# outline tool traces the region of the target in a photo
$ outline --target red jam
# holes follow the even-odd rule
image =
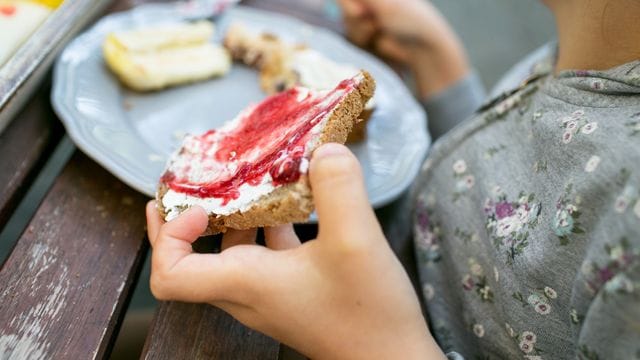
[[[5,5],[0,5],[0,14],[4,15],[5,16],[10,16],[14,15],[17,9],[15,5],[9,4]]]
[[[283,185],[297,181],[301,177],[300,166],[305,154],[305,145],[312,137],[312,129],[329,114],[346,95],[355,90],[356,81],[352,79],[342,81],[332,92],[319,94],[296,88],[269,97],[252,109],[241,113],[240,120],[234,128],[229,130],[222,129],[209,131],[191,139],[197,142],[197,154],[186,152],[183,146],[178,155],[183,158],[188,157],[184,163],[215,161],[224,164],[236,161],[237,165],[233,173],[216,173],[206,174],[207,182],[192,183],[189,179],[191,166],[187,165],[177,169],[171,164],[160,180],[165,183],[174,191],[203,198],[222,198],[224,205],[240,196],[239,188],[244,184],[259,185],[268,172],[274,186]]]

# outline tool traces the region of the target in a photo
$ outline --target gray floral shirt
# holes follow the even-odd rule
[[[567,71],[555,76],[542,76],[458,126],[435,144],[415,186],[414,239],[424,300],[434,336],[445,351],[470,359],[640,359],[640,60],[606,71]]]

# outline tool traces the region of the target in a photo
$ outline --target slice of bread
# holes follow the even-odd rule
[[[109,67],[126,86],[137,91],[148,91],[157,90],[167,87],[199,81],[226,74],[231,68],[231,59],[226,49],[210,42],[214,29],[213,23],[206,21],[201,21],[196,23],[185,23],[166,25],[113,33],[108,34],[103,44],[103,53],[105,61]]]
[[[316,128],[307,132],[313,141],[305,142],[304,157],[300,164],[307,162],[305,166],[300,166],[300,175],[297,180],[274,186],[271,191],[243,205],[241,209],[223,215],[207,210],[209,214],[209,224],[205,236],[224,232],[228,229],[248,229],[276,225],[293,222],[303,222],[307,220],[314,208],[312,196],[307,174],[309,159],[313,150],[322,144],[329,142],[344,143],[367,102],[373,95],[375,88],[375,81],[369,74],[363,71],[351,80],[353,84],[339,96],[339,101],[330,104],[319,123],[321,127],[316,134]],[[170,172],[174,163],[178,163],[189,151],[187,143],[192,140],[186,139],[184,144],[169,161],[167,170],[161,179],[156,196],[158,209],[165,219],[170,220],[192,205],[206,203],[207,198],[197,198],[192,195],[176,195],[181,201],[175,202],[176,196],[169,179],[175,176]],[[231,131],[237,124],[232,121],[218,130],[218,132]],[[210,149],[211,147],[196,145],[194,149]],[[215,152],[220,149],[219,145],[214,145]],[[271,179],[268,172],[263,179]],[[260,104],[247,110],[256,109]],[[205,159],[195,155],[194,158]],[[236,152],[231,152],[234,157]]]
[[[290,44],[283,41],[275,35],[267,33],[253,33],[240,23],[235,23],[230,26],[226,33],[223,43],[235,61],[239,61],[260,71],[260,87],[268,94],[274,94],[291,88],[295,86],[302,86],[316,90],[325,90],[333,88],[338,82],[347,77],[353,76],[360,70],[349,64],[335,62],[319,52],[309,48],[303,44]],[[365,106],[364,110],[360,117],[362,121],[358,123],[346,141],[353,142],[362,141],[366,136],[366,125],[375,108],[375,103],[371,99]]]

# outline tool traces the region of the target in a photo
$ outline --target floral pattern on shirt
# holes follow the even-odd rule
[[[430,212],[423,200],[418,200],[416,210],[415,234],[417,247],[417,253],[420,258],[419,260],[423,262],[436,262],[440,260],[440,242],[441,230],[437,222],[430,216]]]
[[[585,344],[584,344],[579,347],[578,358],[580,360],[599,360],[600,358],[598,354],[598,353],[591,349]]]
[[[579,202],[579,198],[572,200],[571,199],[573,188],[573,184],[568,184],[565,188],[564,193],[561,195],[556,204],[556,211],[552,226],[555,233],[558,237],[562,246],[569,244],[571,234],[584,234],[585,232],[580,223],[579,220],[581,213],[578,208]]]
[[[492,289],[488,284],[488,280],[482,267],[475,258],[469,258],[468,261],[469,269],[469,273],[465,275],[462,280],[462,286],[465,291],[469,292],[474,291],[482,302],[493,302],[494,296]]]
[[[488,148],[485,152],[483,156],[486,160],[490,160],[491,159],[498,153],[506,149],[505,145],[500,144],[500,145],[493,146]]]
[[[438,344],[442,348],[444,352],[448,352],[452,350],[452,344],[451,346],[453,340],[452,336],[451,331],[447,325],[447,323],[439,319],[434,321],[433,330],[434,328],[434,335]]]
[[[455,188],[453,194],[453,200],[455,203],[458,199],[472,188],[474,187],[475,183],[475,177],[470,173],[466,163],[463,159],[455,161],[452,167],[453,169],[453,175],[455,180],[454,184]]]
[[[605,301],[608,295],[630,293],[634,293],[640,289],[639,283],[627,277],[626,273],[640,266],[640,249],[632,248],[627,238],[623,238],[615,245],[608,244],[604,245],[607,256],[606,262],[602,263],[590,262],[583,265],[582,272],[585,276],[587,289],[594,294],[602,290]]]
[[[531,306],[535,312],[541,315],[548,315],[552,309],[551,302],[557,298],[558,294],[553,288],[547,286],[543,288],[534,290],[525,300],[523,293],[519,292],[513,292],[512,297],[521,303],[523,307]]]
[[[586,163],[584,168],[585,172],[590,173],[591,173],[595,172],[599,165],[601,161],[600,157],[596,155],[592,155]]]
[[[570,315],[571,323],[574,325],[580,325],[584,319],[584,315],[577,313],[579,312],[575,309],[573,307],[570,311]]]
[[[532,167],[532,170],[536,173],[546,173],[548,170],[548,162],[545,160],[538,160],[536,161],[535,161]]]
[[[617,213],[622,214],[626,213],[631,208],[633,212],[640,220],[640,195],[635,187],[631,185],[626,185],[623,190],[621,194],[616,198],[614,205],[614,211]]]
[[[435,290],[433,286],[429,283],[425,283],[422,287],[422,289],[423,295],[426,301],[429,301],[433,299],[435,295]]]
[[[474,336],[478,338],[483,338],[485,335],[485,329],[483,324],[479,322],[475,319],[471,319],[471,321],[467,323],[467,327],[470,332],[473,333]]]
[[[528,194],[521,192],[517,201],[509,201],[505,194],[498,195],[496,200],[489,198],[485,201],[484,210],[486,217],[486,227],[490,236],[493,240],[494,246],[499,250],[504,250],[507,255],[507,263],[512,264],[516,257],[522,254],[528,245],[529,230],[536,227],[541,209],[540,203],[534,202],[535,198],[534,194]]]
[[[524,85],[510,93],[506,93],[498,97],[493,102],[482,107],[481,110],[488,108],[484,117],[484,121],[488,124],[504,118],[512,109],[522,106],[524,109],[520,111],[520,115],[529,108],[528,102],[522,102],[538,90],[538,84],[534,82]]]
[[[534,332],[527,330],[521,333],[517,333],[509,323],[505,323],[505,327],[510,338],[512,338],[522,352],[525,359],[537,360],[542,358],[543,351],[535,345],[539,342],[537,336]]]
[[[425,304],[431,319],[444,321],[446,328],[434,325],[434,336],[449,338],[456,351],[466,358],[544,359],[567,358],[595,359],[612,358],[638,358],[637,307],[640,291],[635,265],[627,265],[629,255],[638,260],[640,232],[640,184],[637,172],[640,156],[640,81],[634,89],[628,83],[609,81],[610,75],[595,71],[582,81],[566,74],[540,80],[541,91],[534,95],[527,111],[520,93],[483,112],[431,149],[428,171],[417,185],[416,194],[437,193],[440,201],[429,210],[439,220],[442,259],[440,265],[422,264],[419,274],[428,294],[435,292],[435,298]],[[457,179],[451,165],[464,158],[476,182],[456,203],[450,200]],[[495,182],[505,186],[502,192],[484,192]],[[604,90],[600,96],[589,94],[591,86]],[[640,80],[640,61],[636,61],[634,77]],[[491,293],[493,301],[489,303],[482,295]],[[624,247],[619,240],[624,237],[629,239]],[[616,173],[622,166],[628,169]]]
[[[562,129],[564,130],[562,136],[562,143],[569,144],[578,134],[589,135],[595,132],[598,128],[598,124],[597,122],[586,119],[584,110],[579,109],[575,111],[570,115],[560,119]]]
[[[456,227],[454,231],[454,235],[457,239],[461,241],[466,245],[468,245],[474,242],[478,242],[480,239],[478,233],[466,231],[460,228]]]

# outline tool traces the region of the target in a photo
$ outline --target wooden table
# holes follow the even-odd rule
[[[105,358],[109,356],[148,250],[148,242],[145,236],[144,206],[148,199],[125,185],[75,148],[66,136],[49,103],[50,85],[48,80],[0,137],[0,229],[6,228],[0,237],[6,241],[16,241],[12,251],[0,269],[0,358],[63,359]],[[153,359],[209,358],[228,359],[280,359],[285,348],[270,338],[245,327],[217,308],[205,305],[164,302],[157,308],[144,348],[143,357]],[[314,24],[340,31],[340,24],[323,16],[323,0],[246,0],[244,5],[285,13]],[[405,197],[377,212],[394,249],[405,264],[413,264],[412,246],[407,241],[407,229],[396,219],[408,216]],[[143,2],[138,0],[114,2],[110,11],[122,10]],[[303,238],[314,238],[316,231],[314,225],[296,228]],[[413,265],[406,268],[414,276]],[[9,229],[21,229],[12,235]]]

